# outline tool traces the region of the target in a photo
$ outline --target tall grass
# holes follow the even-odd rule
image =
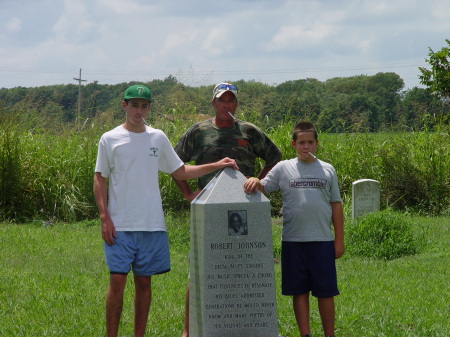
[[[22,139],[19,132],[15,128],[11,128],[8,132],[5,132],[0,129],[0,205],[0,211],[3,215],[4,218],[13,218],[17,216],[18,206],[23,198],[22,176],[24,175],[23,169],[23,162],[21,156],[21,147]]]
[[[385,194],[386,200],[399,209],[410,209],[416,212],[436,214],[442,214],[448,212],[450,197],[450,166],[449,133],[441,129],[434,133],[427,132],[403,134],[384,143],[380,150],[382,174],[380,178]]]
[[[12,129],[0,128],[0,140],[1,144],[0,157],[0,182],[2,187],[0,201],[0,218],[21,221],[37,218],[35,219],[74,221],[95,216],[94,201],[92,190],[93,163],[95,162],[96,150],[95,138],[87,134],[67,133],[63,135],[52,135],[40,134]]]
[[[81,130],[62,129],[58,134],[40,131],[6,121],[0,122],[0,218],[21,222],[33,219],[73,221],[96,218],[96,208],[92,189],[93,175],[98,141],[102,133],[123,122],[114,118],[114,112],[107,112],[92,120],[85,120]],[[450,213],[450,158],[448,148],[450,141],[448,129],[443,127],[436,132],[429,132],[369,134],[336,134],[320,133],[318,157],[334,165],[338,174],[345,210],[350,208],[352,181],[365,178],[381,181],[382,206],[424,214],[437,215]],[[195,122],[209,116],[188,113],[175,109],[164,114],[152,116],[152,127],[163,129],[174,146],[185,131]],[[284,159],[295,157],[295,153],[290,144],[293,121],[287,120],[270,127],[270,121],[253,112],[245,111],[237,117],[265,126],[268,136],[281,148]],[[160,173],[160,184],[165,208],[169,210],[188,209],[189,203],[183,198],[169,175]],[[280,195],[271,194],[272,214],[278,214],[281,206]],[[262,166],[262,161],[256,164]]]
[[[352,183],[357,180],[362,179],[373,179],[381,181],[381,159],[378,152],[381,146],[378,134],[357,133],[353,134],[328,134],[324,133],[319,135],[319,147],[317,156],[321,159],[332,164],[335,168],[338,175],[341,193],[347,202],[351,197]]]

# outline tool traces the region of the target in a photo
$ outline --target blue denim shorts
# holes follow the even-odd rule
[[[106,261],[111,274],[128,274],[131,269],[136,276],[149,276],[164,273],[170,271],[170,258],[167,232],[163,231],[148,232],[140,231],[135,232],[131,231],[124,232],[116,231],[117,236],[114,244],[110,246],[104,242],[104,248]]]
[[[282,241],[282,248],[281,262],[282,266],[282,295],[298,295],[311,292],[314,297],[331,297],[339,295],[337,284],[337,280],[335,260],[334,241],[314,242],[292,242]]]

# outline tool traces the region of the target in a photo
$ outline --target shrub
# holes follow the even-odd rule
[[[346,247],[348,255],[368,257],[375,259],[390,260],[418,253],[420,246],[419,236],[413,234],[412,224],[405,215],[388,210],[369,213],[353,221],[347,226],[346,235]]]

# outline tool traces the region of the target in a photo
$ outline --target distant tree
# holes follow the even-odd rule
[[[331,107],[326,107],[321,110],[321,112],[316,123],[316,127],[323,132],[345,132],[345,121],[342,119],[337,111]]]
[[[157,96],[169,90],[179,83],[175,76],[171,75],[170,75],[163,80],[155,79],[148,83],[147,84],[151,91],[153,95]]]
[[[63,107],[64,111],[64,115],[63,117],[64,121],[69,122],[73,121],[75,118],[75,113],[77,109],[78,90],[78,86],[73,84],[69,84],[65,86],[65,87],[61,95],[59,104]]]
[[[400,91],[404,85],[403,81],[396,73],[379,73],[372,76],[361,75],[343,78],[333,78],[326,81],[324,95],[321,100],[322,106],[322,111],[319,120],[323,126],[332,126],[329,131],[340,132],[375,132],[379,131],[384,127],[389,127],[397,122],[397,118],[395,114],[397,105],[400,101]]]
[[[313,78],[304,79],[284,82],[276,86],[275,91],[275,103],[272,107],[272,112],[266,113],[276,120],[280,120],[293,119],[294,121],[303,120],[308,120],[312,122],[316,122],[322,110],[323,92],[324,87],[323,83]]]
[[[396,115],[397,107],[401,98],[400,93],[404,86],[404,81],[397,74],[390,72],[386,73],[377,73],[376,75],[368,77],[367,88],[368,94],[374,102],[377,108],[378,120],[385,128],[389,129],[398,122],[398,116]]]
[[[282,122],[293,123],[299,120],[308,120],[316,124],[322,131],[337,132],[377,132],[383,130],[420,130],[424,128],[430,129],[449,116],[450,105],[427,89],[418,89],[401,92],[404,85],[403,80],[396,73],[379,73],[372,76],[362,75],[344,78],[332,78],[324,82],[311,78],[288,81],[277,85],[271,85],[253,80],[248,81],[242,80],[232,82],[239,87],[239,103],[238,118],[252,122],[265,129],[276,127]],[[26,128],[42,127],[48,130],[59,130],[65,127],[72,127],[77,115],[78,84],[46,86],[48,87],[0,89],[0,125],[3,117],[14,116],[15,122]],[[200,120],[212,115],[211,101],[214,84],[192,87],[179,82],[176,77],[171,75],[162,80],[156,79],[142,83],[150,87],[154,97],[149,122],[157,121],[163,118],[173,127],[178,127],[176,123],[168,122],[181,120],[188,121],[191,115]],[[128,86],[141,82],[132,82],[107,85],[94,82],[82,86],[82,102],[80,115],[86,122],[95,116],[114,125],[123,121],[124,113],[121,104],[123,93]],[[181,124],[183,128],[188,124]]]
[[[399,123],[398,128],[419,131],[424,126],[423,123],[427,115],[433,114],[433,112],[438,101],[428,90],[418,87],[414,87],[408,90],[403,93],[403,97],[398,111],[399,117]]]
[[[429,59],[424,59],[430,64],[431,70],[421,67],[418,69],[423,73],[419,77],[422,84],[426,86],[434,94],[440,98],[446,100],[450,100],[450,39],[445,39],[449,47],[443,47],[439,52],[435,52],[429,47]]]
[[[266,84],[255,81],[247,81],[241,80],[233,82],[239,89],[238,96],[239,108],[236,117],[256,124],[260,127],[266,126],[263,116],[267,115],[266,104],[272,100],[272,96],[273,88]]]
[[[4,102],[3,103],[5,107],[11,107],[25,98],[27,94],[27,92],[31,90],[31,89],[19,86],[19,87],[8,89],[0,89],[0,100]]]

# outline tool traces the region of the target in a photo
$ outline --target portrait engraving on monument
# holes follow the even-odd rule
[[[229,210],[228,213],[228,235],[230,236],[243,235],[247,235],[248,233],[247,220],[247,211],[245,210]]]

